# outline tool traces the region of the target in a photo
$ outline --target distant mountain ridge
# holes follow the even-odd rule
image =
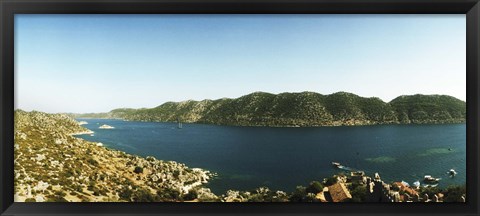
[[[339,92],[327,95],[311,92],[273,94],[264,92],[255,92],[235,99],[225,98],[214,100],[168,102],[153,108],[131,109],[115,109],[107,113],[71,114],[74,118],[115,118],[136,121],[171,122],[176,122],[179,118],[181,122],[245,126],[272,126],[276,127],[317,126],[364,125],[387,124],[428,124],[461,123],[466,121],[466,103],[454,97],[445,95],[417,95],[400,96],[387,103],[376,97],[367,98],[346,92]]]

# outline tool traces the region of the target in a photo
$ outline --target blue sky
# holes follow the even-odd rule
[[[15,108],[48,112],[105,112],[115,108],[126,107],[136,108],[157,106],[168,101],[215,99],[226,97],[234,98],[256,91],[262,91],[274,93],[312,91],[324,94],[346,91],[365,97],[378,97],[387,102],[401,95],[420,94],[445,94],[466,100],[466,38],[465,15],[15,15]]]

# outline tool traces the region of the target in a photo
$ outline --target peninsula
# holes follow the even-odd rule
[[[213,175],[208,171],[198,168],[190,168],[183,164],[172,161],[164,161],[151,157],[145,158],[106,148],[94,142],[89,142],[72,135],[93,133],[68,116],[59,114],[48,114],[34,111],[28,112],[17,110],[15,114],[15,153],[14,168],[15,176],[15,201],[54,202],[66,201],[73,202],[129,202],[178,201],[194,193],[199,201],[207,201],[216,200],[217,196],[210,192],[210,189],[203,187]]]

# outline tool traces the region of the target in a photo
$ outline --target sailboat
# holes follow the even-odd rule
[[[450,169],[449,172],[446,173],[451,177],[454,177],[457,173],[454,169]]]
[[[182,129],[182,123],[179,118],[177,118],[178,126],[177,125],[178,129]]]

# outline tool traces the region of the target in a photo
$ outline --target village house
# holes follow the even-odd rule
[[[345,184],[340,182],[341,183],[337,183],[328,187],[328,195],[330,196],[326,196],[327,200],[330,198],[331,200],[331,202],[344,202],[350,200],[352,197],[350,193]]]
[[[404,192],[402,196],[401,194],[400,200],[404,202],[417,202],[420,200],[419,195],[419,193],[414,189],[408,185],[404,182],[394,182],[393,185],[397,187],[399,191]]]
[[[364,184],[366,183],[366,179],[365,174],[363,171],[354,171],[350,173],[350,181],[353,183],[360,183]]]

